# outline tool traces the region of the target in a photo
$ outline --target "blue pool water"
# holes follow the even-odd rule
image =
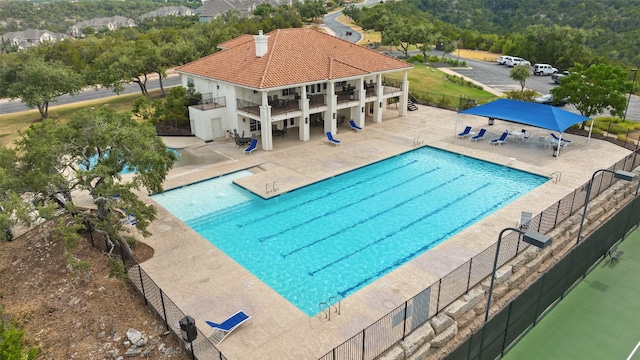
[[[127,166],[125,166],[123,170],[119,173],[122,175],[136,172],[136,169],[131,169]],[[96,155],[89,159],[90,161],[90,168],[93,168],[97,163],[98,156]],[[178,159],[180,155],[180,154],[178,150],[170,148],[166,148],[175,154]]]
[[[345,297],[405,263],[547,181],[547,178],[431,148],[426,147],[266,200],[232,184],[232,180],[251,175],[247,170],[152,196],[156,201],[311,317],[318,312],[318,304],[332,296]]]

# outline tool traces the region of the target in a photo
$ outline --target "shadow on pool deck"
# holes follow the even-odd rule
[[[561,182],[548,182],[352,295],[342,300],[342,313],[328,321],[308,317],[242,267],[159,206],[158,219],[148,229],[155,235],[143,241],[154,248],[155,256],[141,266],[183,312],[195,318],[198,328],[206,334],[210,332],[204,320],[218,321],[242,309],[251,316],[254,322],[234,332],[219,348],[227,359],[316,359],[342,343],[497,241],[498,232],[506,226],[515,226],[523,209],[537,214],[588,181],[595,170],[608,167],[631,152],[609,143],[566,135],[574,143],[557,158],[537,140],[539,136],[550,136],[547,130],[525,127],[535,140],[528,142],[511,140],[501,146],[490,146],[488,140],[498,137],[505,130],[521,130],[521,125],[496,120],[494,126],[488,126],[486,119],[434,108],[422,107],[403,118],[392,118],[379,123],[367,122],[363,131],[357,133],[341,127],[335,135],[343,144],[337,147],[327,143],[321,128],[311,128],[311,140],[303,142],[297,140],[296,128],[290,128],[286,137],[275,137],[273,151],[264,151],[260,148],[251,155],[246,155],[229,138],[207,143],[197,139],[163,138],[169,147],[185,148],[211,158],[209,163],[179,166],[172,170],[165,183],[165,190],[243,169],[252,169],[254,174],[237,183],[265,198],[265,182],[276,181],[282,193],[414,149],[417,143],[442,149],[545,176],[561,173]],[[467,124],[477,131],[484,126],[487,130],[486,140],[475,143],[455,137]],[[143,195],[144,202],[156,205],[152,199]]]

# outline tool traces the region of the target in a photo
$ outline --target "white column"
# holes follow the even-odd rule
[[[324,123],[324,132],[330,132],[335,135],[337,131],[336,121],[337,113],[337,96],[335,92],[335,84],[333,81],[329,81],[327,87],[327,110],[325,114]]]
[[[378,74],[376,78],[377,88],[377,100],[374,105],[373,117],[373,121],[377,123],[382,121],[382,114],[385,107],[384,102],[382,98],[383,95],[382,76],[381,74]]]
[[[268,105],[267,93],[265,90],[262,94],[262,105],[260,106],[261,130],[261,136],[262,150],[269,151],[273,149],[273,145],[271,127],[271,106]]]
[[[308,141],[310,138],[310,129],[309,108],[309,104],[310,100],[307,97],[306,86],[301,86],[301,98],[300,100],[302,112],[302,116],[301,121],[299,125],[299,139],[303,141]]]
[[[399,116],[402,117],[406,117],[408,109],[407,110],[408,98],[409,86],[408,77],[408,73],[409,72],[405,71],[403,73],[403,77],[401,86],[402,94],[400,97],[399,102]]]

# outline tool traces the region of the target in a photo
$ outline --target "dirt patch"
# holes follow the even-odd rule
[[[138,292],[125,280],[109,277],[111,267],[105,252],[91,246],[89,236],[80,240],[72,253],[74,258],[91,265],[87,271],[78,271],[69,266],[63,244],[50,235],[51,223],[47,223],[18,237],[14,241],[0,243],[0,299],[5,310],[6,320],[14,321],[26,331],[26,337],[30,344],[40,348],[38,359],[102,359],[119,358],[134,347],[126,332],[133,328],[140,332],[141,338],[138,343],[139,357],[150,359],[173,359],[186,360],[190,358],[181,350],[177,341],[166,330],[165,326],[145,304]],[[134,249],[136,260],[143,261],[153,256],[153,249],[143,244],[138,244]],[[104,244],[104,239],[93,233],[93,241],[97,244]]]

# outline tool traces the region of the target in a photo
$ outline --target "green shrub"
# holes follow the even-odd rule
[[[0,306],[0,359],[13,360],[35,360],[39,352],[39,349],[35,347],[29,347],[26,343],[24,337],[25,332],[14,324],[6,324],[3,320],[3,310]]]
[[[116,278],[124,280],[127,276],[125,270],[124,263],[118,259],[112,258],[110,258],[109,261],[110,268],[109,273],[109,277]]]

